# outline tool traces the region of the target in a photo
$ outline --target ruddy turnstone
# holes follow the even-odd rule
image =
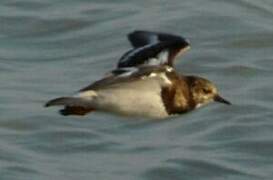
[[[119,61],[116,69],[101,79],[82,89],[73,96],[62,97],[51,100],[46,103],[44,107],[55,106],[64,106],[64,109],[60,110],[61,115],[84,115],[93,111],[100,111],[116,113],[126,115],[143,116],[157,118],[163,118],[173,114],[181,114],[190,111],[208,103],[214,101],[230,105],[231,103],[220,96],[216,87],[213,83],[206,79],[201,77],[178,74],[173,67],[174,59],[190,48],[189,42],[184,38],[180,36],[162,33],[143,31],[134,31],[127,36],[133,47],[133,48],[124,54]]]

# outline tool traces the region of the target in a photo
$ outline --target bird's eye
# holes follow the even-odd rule
[[[203,93],[207,94],[211,93],[211,90],[209,89],[202,89],[203,91]]]

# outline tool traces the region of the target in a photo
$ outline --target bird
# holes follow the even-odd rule
[[[103,77],[90,85],[81,89],[75,94],[71,96],[65,96],[53,99],[46,103],[44,107],[57,106],[65,106],[59,112],[63,116],[74,115],[83,116],[95,111],[107,112],[127,116],[135,116],[153,118],[165,118],[174,115],[184,114],[214,101],[230,105],[232,104],[221,96],[215,84],[207,79],[199,76],[189,75],[185,75],[176,71],[174,67],[174,62],[178,57],[186,52],[190,47],[190,42],[183,37],[178,35],[142,30],[137,30],[128,34],[128,38],[133,48],[124,53],[119,60],[116,68],[108,73]]]

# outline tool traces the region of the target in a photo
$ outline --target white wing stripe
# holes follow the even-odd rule
[[[139,48],[137,48],[127,54],[124,58],[120,59],[119,63],[123,63],[131,59],[134,55],[138,53],[144,49],[149,48],[155,45],[156,44],[158,43],[152,43],[154,44],[149,44]]]

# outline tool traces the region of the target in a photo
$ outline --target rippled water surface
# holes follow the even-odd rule
[[[55,179],[64,180],[81,179],[126,180],[130,179],[159,180],[173,179],[194,180],[242,180],[273,179],[273,73],[273,4],[271,0],[242,0],[218,1],[214,0],[132,1],[64,0],[1,0],[0,5],[0,134],[0,179],[11,180],[42,180]],[[149,121],[139,118],[127,118],[96,112],[82,118],[60,116],[55,108],[46,109],[42,106],[47,100],[57,96],[69,94],[98,79],[115,65],[119,57],[130,47],[125,35],[136,29],[142,29],[176,33],[188,38],[191,42],[193,48],[176,62],[177,71],[206,77],[216,83],[224,97],[233,102],[232,107],[215,103],[185,115],[172,117],[162,121]]]

